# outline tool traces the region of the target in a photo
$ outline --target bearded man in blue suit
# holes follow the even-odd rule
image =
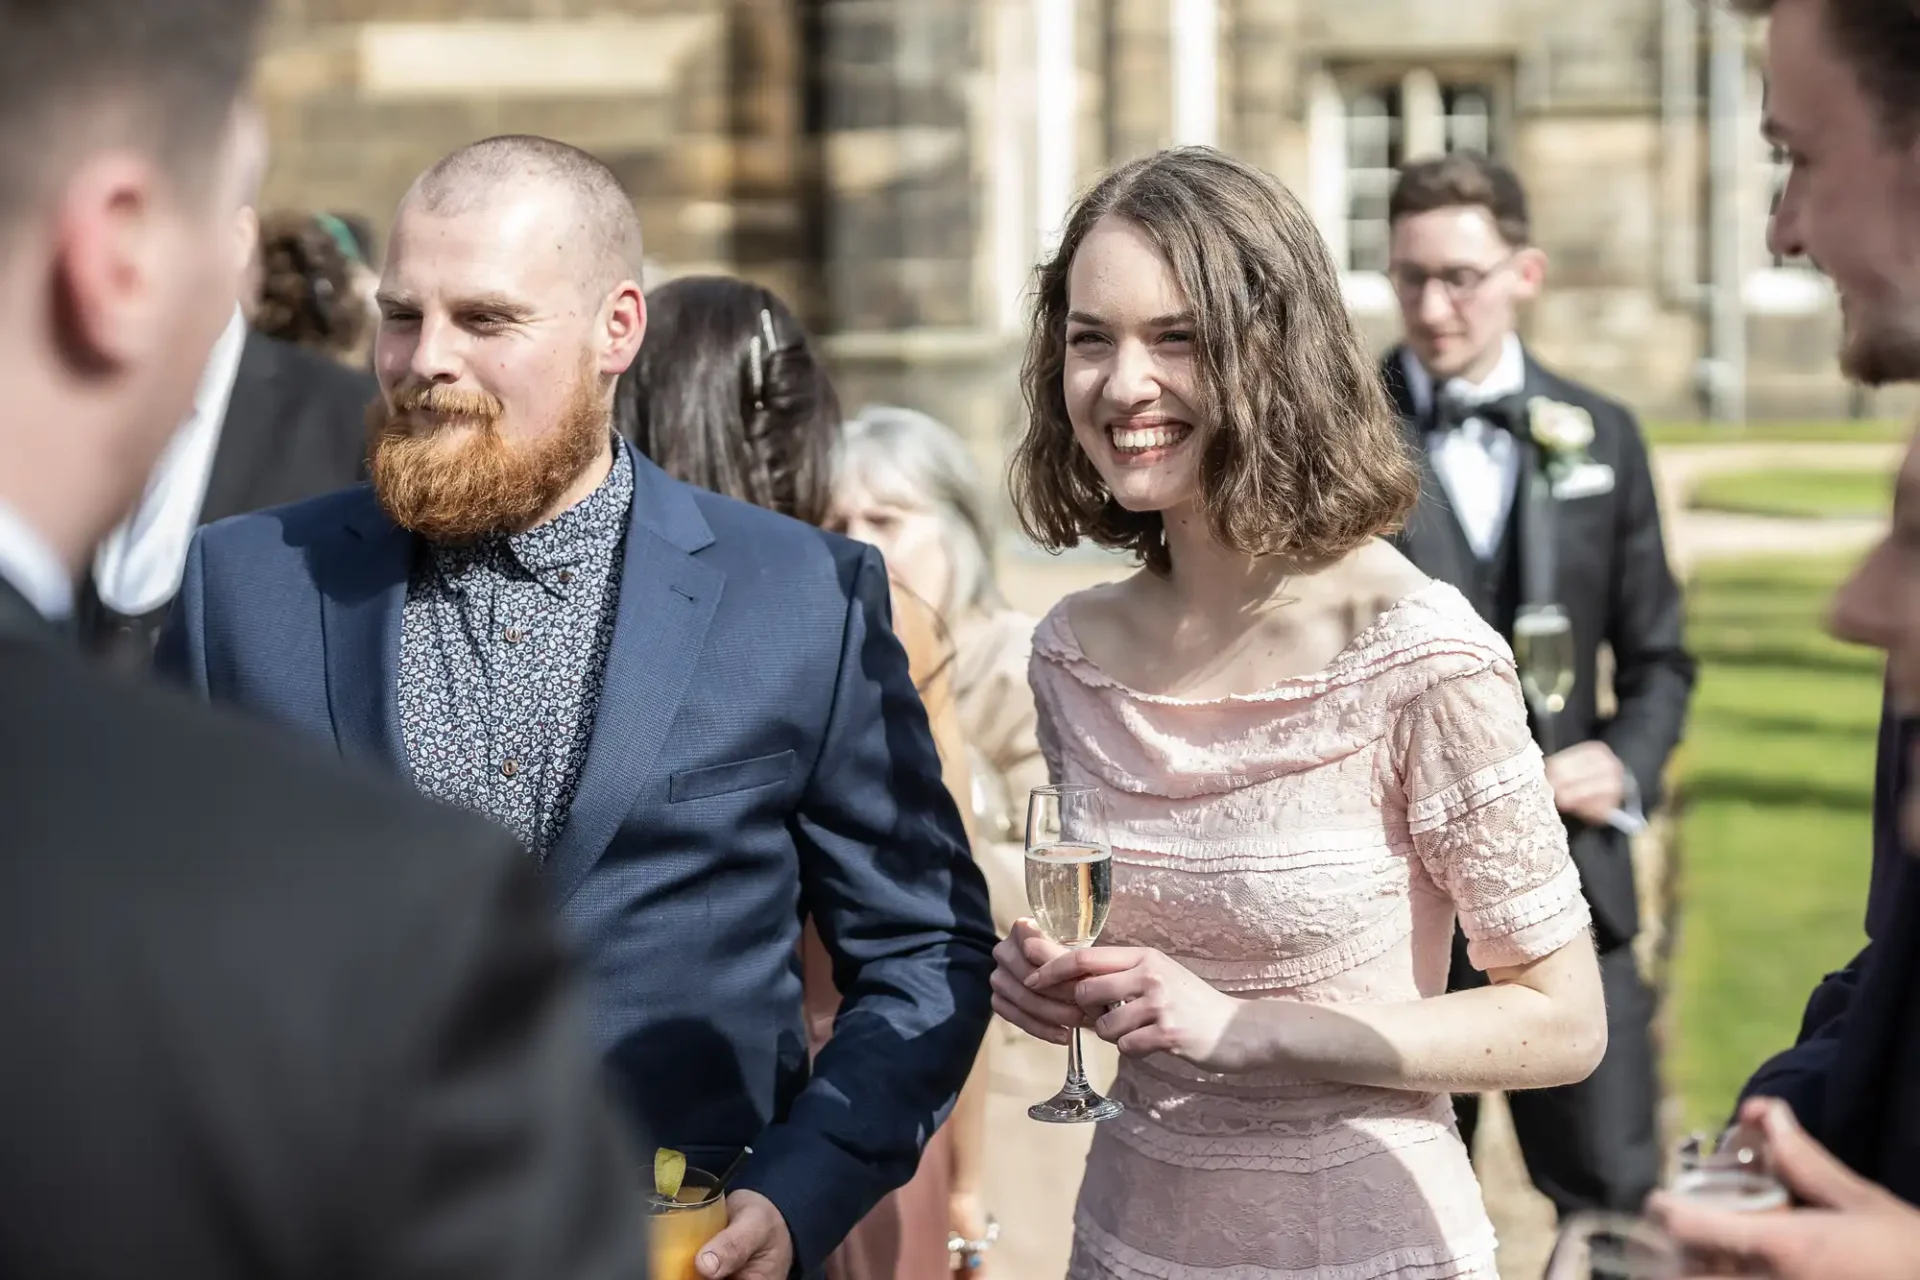
[[[425,793],[492,817],[516,833],[538,863],[589,978],[598,1043],[642,1131],[715,1171],[752,1146],[731,1185],[730,1226],[701,1257],[703,1274],[773,1280],[817,1269],[850,1227],[915,1169],[921,1145],[951,1108],[987,1025],[993,935],[985,894],[889,618],[885,569],[871,549],[673,481],[612,435],[613,387],[644,338],[640,232],[631,203],[604,164],[559,142],[512,136],[474,144],[437,163],[407,193],[391,236],[376,362],[383,397],[370,410],[371,485],[210,526],[198,536],[160,653],[161,669],[208,697],[337,744],[342,755],[406,775]],[[832,1043],[809,1066],[796,945],[808,917],[826,941],[843,1001]]]

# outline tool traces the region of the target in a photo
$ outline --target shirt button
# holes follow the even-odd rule
[[[509,779],[514,778],[518,774],[520,767],[516,760],[510,758],[501,763],[500,770],[503,776]]]
[[[519,644],[524,638],[524,633],[519,627],[509,627],[503,634],[504,641],[509,644]]]
[[[574,576],[573,571],[565,569],[559,571],[557,576],[559,582],[563,585],[570,584]]]

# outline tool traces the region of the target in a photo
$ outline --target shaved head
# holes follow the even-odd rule
[[[639,281],[643,273],[644,257],[641,226],[631,200],[607,165],[586,151],[555,140],[529,135],[504,135],[473,143],[454,151],[431,167],[416,181],[403,204],[419,201],[427,211],[444,217],[462,214],[535,189],[565,193],[576,218],[568,239],[588,252],[595,263],[590,284],[598,292],[627,280]]]

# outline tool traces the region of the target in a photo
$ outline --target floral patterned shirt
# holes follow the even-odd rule
[[[414,783],[423,793],[503,823],[542,862],[565,825],[591,735],[618,604],[621,562],[634,486],[633,466],[624,449],[616,447],[612,472],[589,496],[550,522],[524,532],[455,547],[433,546],[415,560],[404,609],[398,692],[404,746]]]

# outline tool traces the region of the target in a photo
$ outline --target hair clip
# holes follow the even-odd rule
[[[765,370],[764,363],[779,347],[769,309],[760,310],[761,333],[754,336],[750,341],[750,376],[756,411],[764,411]]]
[[[764,380],[762,338],[756,334],[750,340],[749,354],[750,366],[749,371],[755,411],[763,411],[765,407],[764,398]]]

